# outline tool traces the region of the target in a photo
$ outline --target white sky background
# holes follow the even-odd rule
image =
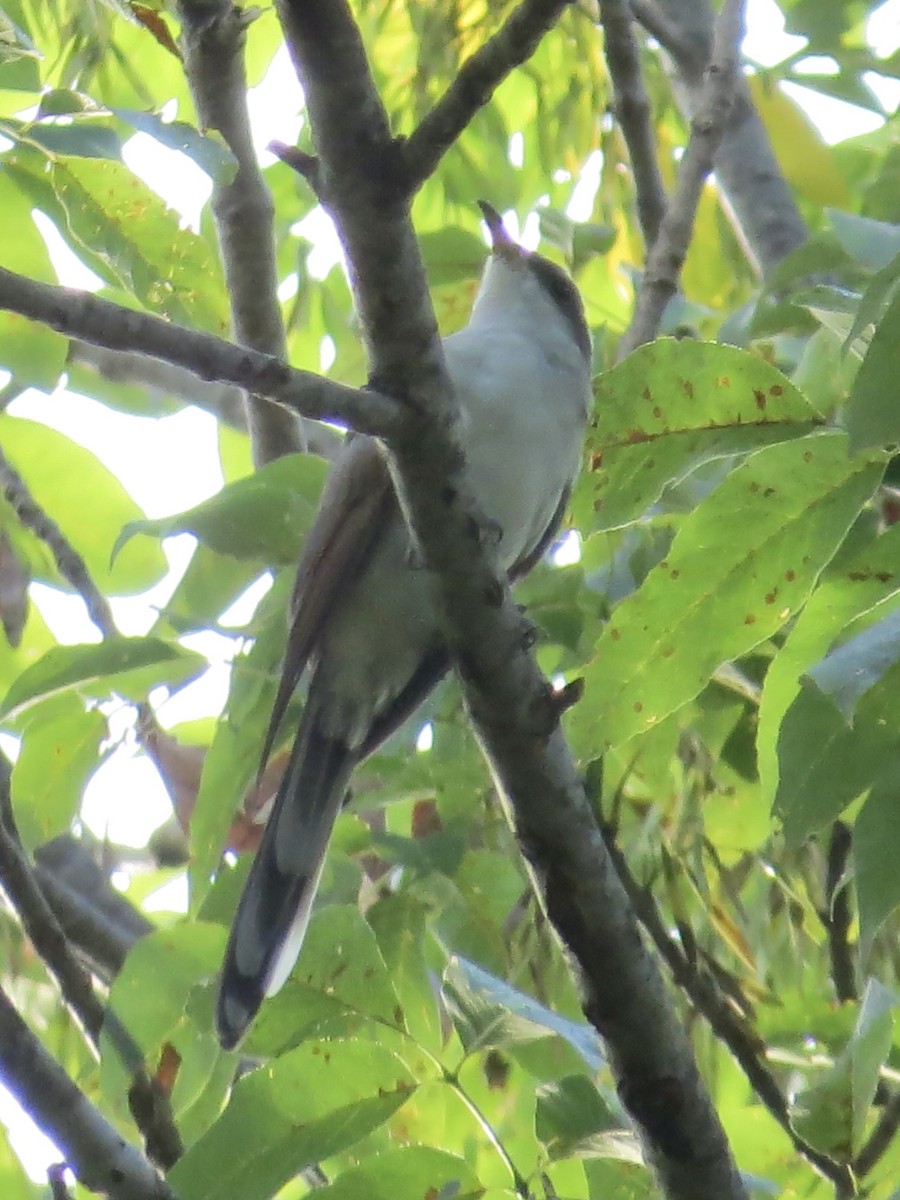
[[[16,400],[9,411],[50,424],[95,453],[115,474],[150,518],[183,511],[214,493],[221,485],[215,419],[193,407],[157,420],[119,414],[94,401],[61,390],[51,396],[30,392]],[[88,785],[83,816],[97,834],[127,845],[144,846],[150,832],[171,814],[170,802],[155,769],[128,737]],[[147,135],[137,134],[126,147],[126,162],[195,228],[211,187],[207,178],[188,158],[161,146]],[[254,140],[263,162],[271,160],[264,148],[273,138],[293,145],[299,130],[300,91],[286,53],[278,53],[265,80],[250,94]],[[207,656],[212,664],[203,678],[158,708],[163,725],[220,712],[227,692],[231,640],[212,633],[190,639],[191,646]],[[146,633],[186,567],[194,541],[186,534],[164,542],[171,572],[151,593],[112,602],[117,623],[124,634]],[[745,50],[752,63],[770,67],[802,47],[803,39],[785,36],[775,0],[749,0]],[[804,107],[827,141],[834,142],[877,128],[881,121],[868,112],[791,86],[792,95]],[[31,1178],[44,1183],[48,1164],[61,1157],[1,1088],[0,1117]],[[32,596],[56,636],[65,644],[99,639],[79,599],[35,585]],[[302,233],[317,245],[309,269],[323,276],[340,256],[329,221],[318,211],[302,222]],[[63,284],[91,288],[99,283],[67,249],[48,221],[41,224]],[[883,54],[891,53],[900,43],[900,0],[887,0],[869,21],[869,39]],[[599,159],[573,194],[568,213],[576,220],[588,218],[599,173]],[[187,892],[182,881],[157,895],[158,906],[183,912]],[[900,85],[876,81],[880,100],[890,112],[900,103]],[[259,593],[237,606],[231,617],[239,625],[251,612]],[[110,733],[120,739],[132,720],[129,713],[121,710]],[[522,232],[524,241],[536,242],[536,217]],[[810,70],[828,71],[828,61],[817,60]],[[10,739],[4,738],[4,748],[14,752]]]

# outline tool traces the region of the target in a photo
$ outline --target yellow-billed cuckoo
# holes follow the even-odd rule
[[[380,451],[371,439],[353,436],[333,468],[299,562],[285,666],[266,745],[268,751],[289,700],[304,671],[310,671],[308,696],[286,770],[236,913],[223,968],[216,1012],[221,1044],[232,1048],[246,1031],[264,998],[282,986],[299,954],[329,840],[354,767],[408,717],[450,667],[426,575],[419,565]],[[467,326],[444,340],[446,362],[461,412],[459,431],[474,492],[483,511],[499,534],[497,556],[512,580],[522,577],[547,550],[560,522],[577,471],[590,400],[590,340],[579,292],[563,270],[539,255],[525,251],[508,236],[496,211],[482,204],[493,244]]]

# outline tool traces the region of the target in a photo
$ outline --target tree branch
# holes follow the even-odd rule
[[[424,118],[406,142],[404,156],[409,188],[414,193],[435,170],[441,159],[481,108],[488,103],[497,87],[512,71],[530,58],[543,36],[557,21],[573,0],[523,0],[494,35],[463,64],[445,93]]]
[[[632,319],[620,342],[619,359],[623,358],[635,348],[656,336],[666,304],[675,292],[693,229],[693,224],[704,183],[710,172],[733,105],[739,72],[739,49],[743,31],[744,0],[726,0],[716,23],[713,49],[702,100],[692,124],[691,137],[679,169],[677,187],[662,222],[658,238],[649,252]]]
[[[746,82],[741,76],[737,83],[734,107],[715,160],[717,181],[735,217],[742,237],[765,278],[791,252],[807,239],[807,229],[774,154],[769,138],[756,110]],[[680,87],[675,89],[683,110],[689,117],[699,112],[703,103],[703,75],[713,38],[713,11],[707,0],[631,0],[632,8],[639,20],[670,54],[676,65]]]
[[[274,239],[274,205],[254,153],[247,104],[247,87],[243,58],[246,26],[254,18],[231,0],[181,0],[177,7],[182,23],[181,45],[186,74],[202,127],[220,132],[239,165],[233,180],[213,182],[212,207],[227,284],[235,340],[240,344],[282,359],[286,357],[285,333],[278,300]],[[298,419],[259,395],[249,394],[245,402],[255,463],[260,466],[284,453],[305,449]]]
[[[0,448],[0,487],[5,498],[9,502],[21,524],[28,529],[50,549],[60,574],[82,597],[90,618],[104,637],[114,636],[117,632],[111,610],[105,597],[95,585],[83,559],[65,537],[58,525],[34,500],[24,480],[8,461]]]
[[[601,23],[603,27],[605,53],[614,89],[614,109],[628,147],[635,183],[638,213],[645,244],[649,248],[655,243],[667,205],[666,193],[659,167],[649,99],[642,79],[639,50],[633,32],[631,11],[627,0],[600,0]]]
[[[191,371],[204,380],[228,383],[270,398],[292,410],[314,419],[343,424],[373,435],[389,432],[403,419],[403,404],[373,391],[354,389],[309,372],[292,369],[279,359],[234,344],[210,334],[193,331],[154,316],[128,309],[82,291],[41,283],[0,267],[0,308],[19,313],[70,336],[112,349],[150,355]]]
[[[685,1031],[674,1015],[659,970],[640,941],[632,910],[606,849],[559,725],[560,706],[529,653],[530,633],[478,533],[486,528],[468,489],[461,450],[454,436],[450,394],[417,248],[409,223],[403,171],[346,0],[310,5],[302,0],[281,0],[278,8],[307,99],[323,194],[347,248],[364,332],[379,384],[394,394],[413,396],[418,406],[388,437],[394,483],[434,584],[448,642],[478,735],[556,928],[581,968],[587,1016],[605,1039],[623,1102],[639,1129],[647,1157],[671,1200],[747,1197],[722,1130],[701,1081]]]
[[[241,389],[204,381],[185,369],[140,354],[112,350],[74,338],[70,343],[67,363],[86,367],[109,381],[140,387],[161,397],[172,397],[189,404],[193,404],[210,412],[220,421],[244,433],[247,427]]]
[[[857,1178],[862,1179],[870,1172],[890,1147],[900,1126],[900,1093],[896,1093],[888,1099],[868,1139],[862,1147],[853,1162],[852,1167]]]
[[[174,1194],[138,1150],[124,1141],[120,1133],[103,1118],[59,1064],[51,1057],[18,1014],[4,991],[0,990],[0,1075],[4,1084],[65,1156],[67,1163],[83,1186],[118,1200],[177,1200]]]
[[[839,1003],[858,1000],[855,954],[849,936],[853,921],[849,895],[845,877],[852,849],[852,831],[844,821],[834,821],[828,847],[825,886],[825,909],[820,915],[827,932],[832,978]]]
[[[107,1009],[97,997],[90,977],[75,957],[63,932],[40,888],[16,833],[10,801],[10,773],[8,765],[3,760],[0,801],[2,816],[0,823],[0,879],[4,891],[37,953],[58,985],[64,1001],[76,1017],[99,1058],[101,1033],[104,1029],[131,1079],[128,1097],[132,1113],[145,1138],[148,1154],[164,1168],[171,1167],[184,1151],[173,1119],[168,1099],[146,1073],[139,1048],[113,1012]]]

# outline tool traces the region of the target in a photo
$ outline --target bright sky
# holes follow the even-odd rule
[[[46,422],[92,450],[118,477],[150,517],[182,511],[215,492],[222,485],[214,419],[193,408],[158,420],[126,416],[61,389],[52,396],[29,392],[14,402],[9,411]],[[154,770],[128,736],[92,780],[85,795],[84,817],[96,832],[120,843],[141,846],[171,811],[168,797]],[[126,161],[193,227],[211,189],[207,177],[187,158],[163,147],[145,134],[137,134],[127,146]],[[264,82],[251,93],[251,111],[255,143],[264,163],[270,158],[264,148],[272,139],[294,144],[299,128],[300,91],[286,54],[278,54]],[[210,669],[201,680],[160,706],[159,717],[164,725],[219,712],[225,699],[232,643],[227,638],[212,634],[193,638],[192,645],[210,658]],[[183,534],[164,543],[170,566],[169,577],[149,594],[112,602],[117,621],[124,633],[139,634],[150,628],[157,608],[168,598],[189,559],[193,539]],[[787,37],[774,0],[750,0],[745,50],[753,63],[772,66],[803,45],[802,39]],[[874,129],[881,123],[872,114],[799,88],[791,89],[827,141],[834,142]],[[60,1156],[0,1088],[0,1119],[9,1129],[11,1142],[34,1181],[45,1182],[47,1165]],[[33,598],[59,640],[71,643],[98,639],[80,600],[36,585]],[[309,269],[323,276],[339,257],[330,223],[319,211],[302,222],[302,233],[317,246]],[[885,55],[900,46],[900,0],[887,0],[869,20],[869,40]],[[63,282],[71,286],[96,287],[99,283],[70,253],[47,220],[40,223]],[[582,220],[589,214],[600,167],[599,158],[590,165],[572,199],[569,215]],[[900,83],[871,80],[887,111],[894,111],[900,101]],[[183,911],[187,892],[181,883],[156,896],[158,906]],[[112,740],[123,738],[132,717],[121,709],[110,716]],[[231,614],[236,624],[246,619],[256,599],[250,597]],[[536,239],[536,218],[522,232],[523,238]],[[140,804],[121,805],[121,796],[140,797]],[[829,71],[828,61],[817,60],[812,70]],[[3,747],[15,751],[8,738]]]

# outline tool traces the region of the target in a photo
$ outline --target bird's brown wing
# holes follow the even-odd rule
[[[298,564],[291,605],[291,624],[279,685],[262,752],[260,772],[265,766],[287,706],[327,621],[340,602],[342,589],[349,588],[369,561],[379,534],[398,507],[385,460],[372,438],[352,434],[327,479],[317,515],[305,541]]]
[[[450,657],[445,647],[437,642],[426,654],[404,689],[376,715],[361,749],[360,758],[364,758],[375,750],[406,721],[450,669]],[[550,548],[558,532],[570,498],[571,488],[566,487],[547,527],[536,545],[511,567],[508,573],[509,582],[513,585],[526,576],[541,560]]]

